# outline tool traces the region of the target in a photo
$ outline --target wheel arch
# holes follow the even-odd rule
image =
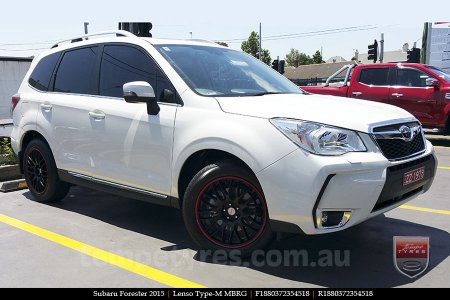
[[[18,154],[20,171],[23,173],[23,160],[24,152],[28,144],[34,139],[39,139],[43,141],[45,143],[50,147],[48,142],[42,134],[35,130],[30,130],[23,134],[20,144],[20,150]]]
[[[174,195],[178,195],[180,207],[182,203],[185,191],[189,183],[194,176],[204,167],[210,164],[220,161],[228,160],[233,162],[237,165],[246,169],[257,177],[255,173],[250,166],[250,164],[234,154],[223,150],[209,148],[207,149],[197,150],[189,155],[184,161],[178,172],[174,173],[179,175],[175,179],[174,183],[175,188]]]

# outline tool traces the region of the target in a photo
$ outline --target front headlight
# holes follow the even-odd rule
[[[367,150],[358,134],[354,131],[344,129],[327,125],[306,121],[287,119],[276,118],[269,121],[286,136],[296,144],[306,151],[316,154],[323,155],[341,155],[350,152],[363,152]]]

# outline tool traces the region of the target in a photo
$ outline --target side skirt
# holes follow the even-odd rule
[[[180,208],[178,199],[173,197],[161,194],[124,185],[104,180],[81,174],[69,171],[58,169],[58,176],[62,181],[81,186],[109,193],[123,197],[142,201],[159,205]]]

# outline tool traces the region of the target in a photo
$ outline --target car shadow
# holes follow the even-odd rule
[[[296,235],[287,239],[274,241],[264,252],[259,252],[257,257],[231,261],[216,258],[214,254],[208,255],[199,250],[193,259],[206,263],[240,266],[289,280],[329,287],[394,287],[416,281],[417,278],[411,279],[401,274],[395,269],[393,261],[393,236],[425,236],[430,238],[430,259],[428,269],[419,278],[437,266],[450,255],[450,234],[443,230],[428,226],[388,217],[381,215],[350,229],[332,234],[309,236]],[[182,249],[198,249],[187,233],[179,210],[124,198],[80,187],[72,187],[68,196],[61,202],[52,204],[53,207],[82,214],[125,229],[169,242],[174,246],[162,248],[163,251],[174,251]],[[292,253],[302,253],[300,259],[296,261]],[[33,199],[29,192],[25,192],[23,196]],[[332,255],[331,262],[328,254]]]
[[[435,146],[446,147],[450,147],[450,138],[447,136],[435,136],[431,137],[427,137],[428,140]]]

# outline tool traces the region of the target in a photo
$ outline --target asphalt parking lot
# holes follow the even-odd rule
[[[394,287],[450,287],[448,276],[450,272],[450,139],[434,138],[439,166],[434,184],[429,192],[403,206],[348,230],[330,235],[306,237],[296,236],[274,242],[266,253],[259,255],[259,261],[245,260],[233,263],[203,255],[197,251],[184,228],[179,211],[77,187],[72,188],[70,194],[60,203],[49,205],[33,202],[27,189],[0,195],[0,287],[201,287]],[[426,236],[430,238],[430,262],[427,270],[417,278],[411,279],[401,274],[394,268],[392,248],[394,236]],[[277,254],[292,250],[301,250],[308,255],[307,264],[298,265],[291,261],[285,261]],[[321,250],[334,255],[335,263],[328,266],[316,264]]]

